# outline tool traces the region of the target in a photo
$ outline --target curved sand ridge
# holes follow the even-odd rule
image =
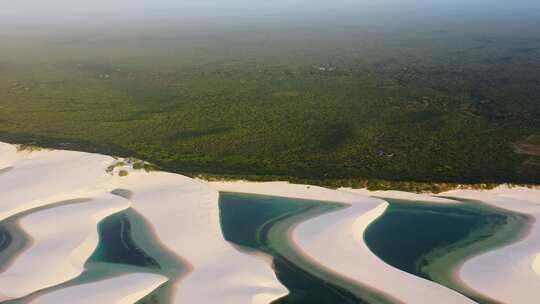
[[[117,187],[132,191],[133,195],[130,199],[135,209],[151,222],[162,243],[171,250],[179,254],[191,264],[193,270],[178,283],[173,299],[173,303],[269,303],[287,294],[288,290],[280,284],[270,266],[264,259],[238,251],[224,239],[220,225],[218,199],[218,192],[204,184],[180,175],[160,172],[145,173],[141,172],[133,172],[129,176],[117,179]]]
[[[54,151],[45,150],[32,152],[17,152],[10,162],[12,169],[0,175],[0,191],[2,195],[0,205],[0,220],[21,212],[61,201],[89,197],[89,192],[104,192],[104,186],[112,180],[112,176],[105,172],[105,168],[114,162],[113,158],[95,154],[66,151]]]
[[[0,274],[0,296],[4,299],[23,297],[41,289],[56,285],[76,277],[83,272],[85,263],[96,247],[99,241],[96,226],[101,220],[109,215],[125,209],[129,207],[129,201],[110,195],[100,198],[96,198],[87,202],[67,205],[36,212],[22,218],[19,224],[21,228],[32,237],[32,245],[20,255],[6,271]]]
[[[164,246],[186,260],[192,267],[191,272],[176,283],[173,303],[268,303],[286,294],[287,290],[281,285],[265,259],[238,251],[223,238],[219,221],[218,193],[211,187],[183,176],[169,173],[136,171],[124,167],[129,173],[127,177],[108,174],[106,168],[118,161],[109,156],[67,151],[50,151],[18,152],[13,146],[0,143],[0,220],[24,212],[29,214],[21,218],[20,225],[33,239],[32,246],[27,247],[0,276],[0,299],[15,297],[65,282],[82,272],[84,263],[97,244],[97,224],[100,219],[130,206],[147,219]],[[312,261],[352,281],[386,294],[397,302],[412,303],[474,303],[458,293],[439,285],[401,271],[386,264],[372,253],[364,242],[363,233],[369,224],[385,211],[387,203],[382,200],[343,190],[331,190],[318,187],[283,183],[237,183],[210,183],[220,190],[344,203],[351,206],[302,222],[291,232],[291,239],[301,253]],[[536,303],[540,268],[540,228],[535,224],[526,238],[514,244],[476,257],[466,262],[460,272],[461,280],[471,289],[507,303]],[[132,273],[99,281],[65,287],[42,294],[31,300],[37,303],[81,302],[83,298],[89,303],[134,303],[165,282],[168,278],[147,273]],[[540,210],[538,190],[501,188],[489,192],[471,191],[453,191],[443,195],[480,200],[495,206],[521,212],[538,219]],[[389,192],[383,193],[362,193],[367,195],[443,203],[455,202],[447,199]],[[59,202],[87,197],[90,201],[69,205],[56,205],[44,211],[38,208]],[[126,198],[108,193],[115,189],[125,189],[132,193]]]
[[[133,273],[91,283],[73,286],[57,290],[38,297],[29,302],[35,304],[51,304],[66,303],[89,304],[101,303],[130,304],[135,303],[167,281],[167,278],[162,276],[148,273]]]
[[[459,278],[467,288],[501,302],[505,303],[536,304],[540,296],[540,191],[523,188],[509,188],[504,185],[493,190],[486,191],[459,190],[446,192],[441,195],[465,199],[477,200],[494,206],[527,215],[535,219],[529,232],[524,238],[512,244],[480,255],[467,260],[462,266],[458,273]]]
[[[203,184],[180,175],[156,172],[147,173],[142,170],[133,170],[127,166],[121,167],[130,173],[128,177],[120,177],[105,171],[108,167],[120,161],[104,155],[68,151],[46,150],[28,152],[24,151],[18,152],[13,146],[0,143],[0,165],[10,169],[0,174],[0,220],[25,212],[30,214],[23,217],[19,225],[34,239],[32,245],[19,254],[4,272],[0,273],[0,300],[21,296],[66,282],[82,272],[85,262],[98,243],[97,223],[106,216],[129,207],[132,201],[132,207],[149,220],[162,243],[190,263],[193,270],[180,282],[176,282],[174,303],[268,303],[288,293],[287,289],[279,283],[267,260],[239,252],[222,237],[219,221],[218,192]],[[71,299],[76,299],[85,294],[89,303],[133,303],[163,283],[166,277],[147,274],[131,274],[124,276],[47,291],[34,299],[37,303],[51,303]],[[128,190],[132,195],[128,199],[109,193],[118,187]],[[91,201],[70,205],[62,205],[56,203],[84,198]],[[38,210],[52,204],[56,204],[45,210]],[[124,284],[134,283],[132,288]],[[104,295],[95,291],[102,290]]]
[[[475,303],[466,297],[452,290],[427,280],[420,278],[397,269],[385,263],[369,250],[363,239],[363,234],[368,225],[380,216],[385,210],[388,205],[385,201],[345,191],[333,190],[312,186],[290,184],[282,182],[256,183],[242,182],[214,182],[210,184],[224,191],[279,196],[315,200],[322,200],[345,203],[351,207],[316,217],[299,224],[293,231],[291,238],[304,255],[316,263],[349,279],[379,291],[398,301],[406,303],[453,303]]]

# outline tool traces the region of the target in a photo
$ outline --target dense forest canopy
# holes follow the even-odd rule
[[[133,156],[147,160],[167,170],[188,174],[277,179],[368,179],[480,183],[495,182],[540,183],[540,18],[530,15],[505,19],[495,12],[473,18],[469,15],[424,16],[414,9],[411,16],[361,19],[338,8],[319,15],[280,16],[275,7],[267,13],[239,19],[233,13],[200,19],[159,14],[151,18],[103,18],[103,24],[82,23],[77,27],[68,27],[69,22],[40,27],[35,21],[15,21],[0,29],[3,44],[0,50],[0,140]]]

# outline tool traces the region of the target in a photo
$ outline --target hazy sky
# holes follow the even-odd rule
[[[378,44],[375,40],[388,41],[395,39],[436,39],[444,35],[445,39],[466,37],[502,36],[540,39],[540,0],[4,0],[0,2],[0,39],[4,42],[3,49],[11,47],[16,57],[22,54],[19,49],[47,55],[41,47],[49,46],[48,42],[65,41],[130,41],[153,44],[156,40],[147,37],[160,37],[161,41],[180,41],[178,37],[204,45],[209,41],[240,41],[248,45],[294,37],[302,47],[316,41],[326,41],[330,39],[340,42],[357,41],[374,38],[365,47]],[[66,44],[66,54],[74,54],[69,49],[70,44]],[[116,44],[110,43],[113,52]]]
[[[295,10],[299,15],[304,10],[311,10],[320,8],[349,9],[375,13],[412,10],[441,13],[445,11],[474,11],[478,13],[483,11],[488,12],[509,10],[507,13],[528,12],[540,9],[540,1],[536,0],[46,0],[17,0],[15,1],[2,1],[2,13],[23,17],[27,14],[55,15],[73,13],[101,13],[105,12],[112,13],[146,12],[156,10],[162,10],[194,8],[205,8],[209,10],[233,10],[262,11],[268,9],[288,11]]]
[[[65,27],[86,23],[102,23],[106,20],[121,21],[144,18],[145,22],[151,19],[180,21],[193,20],[202,24],[226,19],[233,22],[249,21],[254,22],[289,20],[301,23],[317,22],[322,23],[345,19],[361,22],[370,22],[376,25],[385,25],[402,20],[406,22],[422,22],[431,20],[443,22],[450,20],[454,22],[484,20],[501,23],[507,20],[534,20],[540,20],[540,0],[17,0],[13,1],[3,1],[0,11],[0,24],[29,24],[37,29],[49,23],[61,24]]]

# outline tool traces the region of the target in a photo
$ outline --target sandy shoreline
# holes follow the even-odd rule
[[[193,268],[180,284],[176,283],[173,303],[186,302],[211,303],[268,303],[288,293],[287,289],[280,284],[267,261],[252,255],[238,252],[234,247],[223,239],[219,222],[218,193],[207,185],[180,175],[161,172],[148,172],[132,169],[129,162],[102,155],[59,150],[17,151],[12,145],[0,144],[0,166],[13,168],[0,175],[0,191],[3,195],[0,204],[0,220],[27,212],[20,225],[33,241],[0,275],[0,298],[18,298],[65,282],[79,275],[84,269],[84,263],[94,250],[98,240],[96,228],[99,221],[113,212],[131,207],[145,218],[160,241],[167,249],[186,260]],[[41,209],[64,201],[88,198],[88,203]],[[68,285],[65,289],[72,295],[93,285],[92,281],[79,285]],[[122,303],[134,303],[140,291],[128,291],[132,294],[122,294]],[[64,294],[62,289],[52,289],[51,293],[42,291],[36,299],[48,299],[50,294]],[[127,189],[131,195],[127,198],[109,193],[118,188]],[[119,280],[110,279],[110,290],[115,289],[115,284],[124,284]],[[38,273],[32,270],[38,265],[49,265]],[[118,174],[122,169],[130,176],[122,177]],[[122,208],[115,208],[114,200]],[[213,287],[211,293],[208,288],[210,283]],[[54,222],[58,225],[47,224]]]
[[[384,212],[388,203],[381,200],[350,192],[305,185],[296,185],[283,182],[253,183],[247,182],[210,182],[211,185],[222,191],[245,193],[344,203],[351,207],[313,218],[299,224],[291,233],[291,240],[303,255],[311,259],[312,263],[321,265],[350,280],[355,281],[387,295],[392,298],[405,303],[441,303],[441,301],[449,303],[475,303],[464,296],[454,291],[434,283],[393,268],[382,261],[369,250],[363,239],[363,233],[369,224]]]
[[[503,303],[519,303],[530,304],[537,303],[540,295],[540,274],[537,270],[537,263],[540,252],[540,227],[538,223],[540,216],[540,191],[520,187],[512,188],[502,186],[493,190],[487,191],[458,190],[446,192],[442,195],[465,199],[478,200],[496,207],[523,214],[532,219],[528,233],[513,243],[473,257],[463,263],[456,273],[457,279],[468,289]]]
[[[303,215],[301,221],[296,222],[288,228],[286,233],[287,241],[293,252],[291,255],[298,264],[305,264],[307,269],[311,269],[312,273],[324,280],[328,280],[337,285],[352,293],[359,298],[366,300],[373,303],[390,303],[397,304],[403,302],[382,291],[366,285],[362,282],[352,280],[345,277],[337,271],[308,256],[295,240],[295,232],[301,223],[307,220],[320,216],[320,214],[314,214],[313,216]],[[381,209],[386,209],[386,205],[380,205]]]
[[[127,304],[132,304],[143,298],[148,294],[163,284],[168,280],[165,277],[153,274],[143,273],[137,273],[133,274],[128,274],[108,279],[86,284],[77,285],[54,291],[37,297],[29,303],[42,304],[72,303],[85,304],[104,303]]]
[[[173,296],[173,303],[251,303],[255,301],[272,301],[288,293],[288,290],[280,284],[268,263],[263,259],[253,255],[240,252],[223,238],[219,219],[218,192],[205,184],[180,175],[161,172],[133,172],[129,176],[117,179],[116,187],[132,191],[134,196],[130,199],[133,204],[133,208],[151,222],[162,243],[169,249],[176,253],[192,265],[192,271],[180,281]],[[207,289],[208,280],[212,280],[212,289]],[[219,277],[219,284],[213,281]]]
[[[65,282],[81,274],[84,270],[84,264],[98,244],[98,236],[95,228],[98,222],[109,215],[125,209],[129,207],[130,202],[110,196],[83,203],[58,207],[36,212],[22,218],[19,223],[22,230],[32,237],[31,245],[18,256],[12,264],[5,271],[0,274],[0,294],[6,299],[23,297],[39,290]],[[63,225],[50,225],[54,221],[60,221]]]
[[[435,195],[429,194],[414,194],[398,191],[368,191],[364,189],[342,189],[344,190],[367,194],[371,196],[391,199],[408,200],[447,204],[460,203],[460,200],[470,200],[477,201],[484,205],[501,210],[506,210],[520,214],[527,218],[531,226],[525,231],[514,232],[510,235],[506,235],[505,244],[498,245],[494,248],[482,250],[460,262],[453,270],[453,281],[459,285],[459,290],[484,301],[491,303],[537,303],[540,285],[540,229],[537,225],[540,213],[540,190],[521,187],[511,187],[503,185],[491,190],[455,190]]]

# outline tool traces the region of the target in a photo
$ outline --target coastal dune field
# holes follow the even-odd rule
[[[99,221],[108,216],[129,207],[129,202],[123,199],[118,199],[111,195],[107,195],[83,202],[70,204],[33,213],[20,219],[20,228],[32,237],[32,243],[27,250],[20,254],[12,265],[0,275],[0,293],[5,299],[23,297],[41,289],[56,285],[76,277],[82,273],[84,264],[94,250],[98,242],[97,232],[95,228]],[[56,222],[62,225],[52,224]]]
[[[457,274],[467,287],[479,293],[485,294],[502,303],[537,303],[540,289],[540,227],[537,223],[540,218],[540,197],[537,191],[525,189],[512,189],[502,187],[487,193],[477,191],[468,191],[460,190],[447,192],[442,195],[464,199],[478,200],[499,208],[521,213],[524,217],[528,217],[533,224],[521,240],[510,245],[477,256],[467,261],[462,265]]]
[[[535,303],[540,293],[540,240],[537,223],[540,212],[540,190],[503,186],[487,191],[455,190],[436,195],[389,191],[372,192],[364,189],[333,189],[282,182],[255,183],[251,182],[209,182],[171,173],[150,170],[143,161],[80,152],[42,149],[0,143],[0,222],[9,227],[4,238],[0,232],[0,252],[11,253],[7,261],[0,260],[0,303],[159,303],[305,303],[288,296],[292,290],[300,290],[304,280],[321,283],[359,303],[485,303],[470,295],[478,294],[497,303]],[[523,233],[509,237],[497,245],[472,251],[459,262],[457,268],[443,270],[454,274],[460,287],[440,283],[428,276],[420,276],[392,265],[372,251],[364,236],[366,230],[389,210],[396,200],[408,201],[411,209],[418,204],[449,207],[473,203],[486,208],[496,208],[500,213],[513,212],[527,223]],[[328,210],[317,212],[313,207],[297,208],[295,212],[280,214],[254,232],[240,220],[227,228],[239,230],[238,236],[255,236],[252,242],[261,242],[262,252],[230,242],[224,235],[220,203],[220,191],[245,195],[239,203],[246,203],[267,197],[284,197],[301,206],[311,201],[319,202],[308,206],[333,205]],[[120,252],[111,260],[103,259],[99,268],[94,256],[106,249],[110,241],[121,240],[111,252]],[[294,264],[302,275],[292,280],[281,271],[284,263]],[[8,233],[19,229],[26,239],[24,246],[19,246]],[[118,236],[103,223],[117,215],[122,221],[111,221],[122,234]],[[137,225],[128,214],[136,214],[145,225]],[[169,257],[174,262],[166,263],[161,255]],[[273,204],[284,204],[286,200],[276,200]],[[267,212],[272,212],[273,205],[268,203]],[[142,241],[142,234],[152,241]]]
[[[119,277],[115,276],[97,281],[47,292],[47,288],[62,284],[74,279],[83,272],[85,263],[98,244],[96,229],[99,222],[109,215],[130,208],[142,214],[149,222],[164,248],[175,253],[188,264],[189,274],[184,278],[176,278],[175,291],[170,300],[174,303],[197,302],[246,303],[268,303],[284,295],[287,291],[277,280],[267,259],[240,252],[223,239],[219,225],[218,202],[218,192],[204,184],[176,174],[135,170],[126,161],[102,155],[64,151],[41,150],[37,151],[18,150],[13,146],[2,144],[2,166],[13,168],[1,176],[0,191],[2,195],[0,219],[4,219],[24,213],[18,225],[30,238],[30,244],[23,249],[0,275],[0,301],[28,297],[29,302],[44,303],[56,302],[86,294],[91,302],[93,288],[108,288],[104,295],[95,294],[94,303],[103,299],[115,299],[113,303],[135,303],[169,279],[149,274],[137,273]],[[133,284],[138,288],[126,288],[125,284]],[[208,288],[208,284],[212,284],[212,293]],[[31,294],[40,291],[37,296]]]
[[[13,0],[0,5],[0,304],[540,304],[540,0],[254,0]]]

